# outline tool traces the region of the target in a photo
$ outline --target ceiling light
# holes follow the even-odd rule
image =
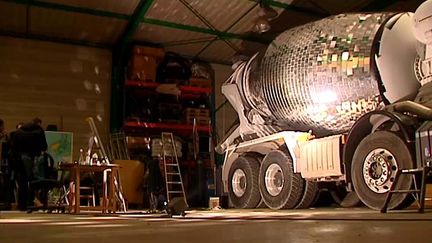
[[[263,33],[269,31],[271,27],[269,22],[266,17],[262,16],[261,16],[257,18],[255,22],[255,31],[259,33]]]
[[[264,4],[263,1],[260,1],[260,8],[258,12],[258,16],[256,20],[255,21],[254,30],[259,33],[263,33],[269,31],[271,27],[269,21],[277,17],[278,16],[278,12],[269,6]]]

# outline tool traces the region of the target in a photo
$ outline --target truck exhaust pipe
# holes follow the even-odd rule
[[[412,114],[420,117],[427,120],[432,120],[432,109],[428,107],[418,103],[411,101],[403,101],[394,104],[387,107],[387,109],[391,111],[391,110],[399,112],[408,112]]]

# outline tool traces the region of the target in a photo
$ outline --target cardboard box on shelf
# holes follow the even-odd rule
[[[129,69],[129,76],[128,74],[130,80],[137,80],[147,82],[156,82],[156,71],[158,62],[163,58],[164,54],[163,49],[157,48],[139,46],[133,47],[133,52],[130,60]]]
[[[155,59],[149,56],[138,55],[134,55],[133,57],[132,55],[131,63],[129,69],[129,79],[132,80],[136,80],[148,82],[155,82],[156,80],[156,71],[157,63]]]
[[[208,125],[210,120],[210,114],[208,109],[196,108],[186,108],[186,113],[185,111],[186,119],[186,123],[189,124],[193,124],[195,118],[196,123],[199,125]]]
[[[133,49],[133,54],[136,55],[145,55],[154,57],[154,58],[159,60],[163,58],[165,54],[164,50],[160,48],[151,47],[143,46],[135,46]]]
[[[145,149],[150,147],[150,143],[151,141],[150,137],[134,136],[127,136],[126,139],[127,147],[130,149]]]

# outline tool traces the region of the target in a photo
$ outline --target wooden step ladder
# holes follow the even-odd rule
[[[429,174],[432,170],[431,166],[428,165],[420,168],[410,169],[406,169],[398,170],[394,180],[387,195],[384,205],[381,209],[381,213],[388,213],[388,205],[391,199],[392,195],[396,193],[412,194],[416,201],[418,208],[418,213],[424,213],[425,196],[426,188],[426,180]],[[405,175],[411,176],[414,184],[414,189],[404,190],[394,190],[400,177]],[[421,176],[420,181],[421,179],[420,188],[418,188],[417,183],[416,176]]]
[[[86,155],[85,162],[88,166],[92,164],[92,155],[96,150],[99,156],[101,163],[111,164],[111,160],[108,155],[97,128],[95,123],[93,117],[87,117],[86,120],[90,127],[91,131],[91,135],[89,139],[89,143],[88,148]],[[108,180],[108,176],[114,176],[114,186],[113,190],[115,197],[116,202],[115,203],[121,211],[125,212],[127,211],[127,207],[125,199],[123,195],[123,191],[121,183],[120,173],[116,169],[116,171],[111,170],[103,172],[103,180],[106,181]],[[103,190],[108,191],[108,187]]]
[[[187,202],[184,187],[177,155],[177,150],[174,138],[172,133],[161,133],[162,147],[163,152],[162,156],[164,167],[166,188],[167,204],[175,198],[182,198],[187,206]]]

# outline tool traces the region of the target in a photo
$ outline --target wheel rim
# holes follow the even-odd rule
[[[238,197],[242,197],[244,194],[245,193],[247,184],[246,175],[244,171],[240,169],[236,169],[233,175],[232,180],[232,186],[234,194]]]
[[[268,192],[271,196],[276,196],[280,194],[282,190],[284,183],[284,178],[281,167],[277,164],[273,163],[266,169],[265,176],[265,182],[266,188]]]
[[[370,189],[376,193],[385,193],[389,191],[392,184],[395,178],[398,167],[397,162],[393,154],[389,151],[382,148],[378,148],[371,151],[366,157],[364,161],[363,168],[363,178],[366,184]]]

